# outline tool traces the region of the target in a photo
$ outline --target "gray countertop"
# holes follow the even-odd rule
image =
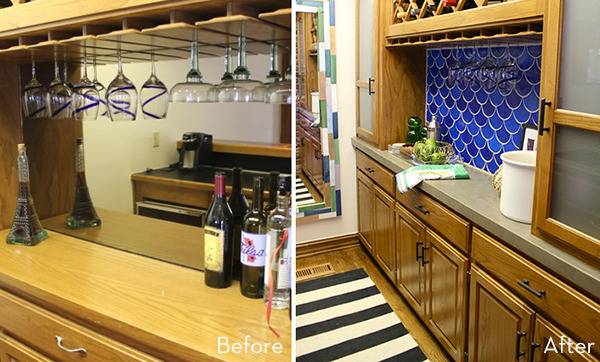
[[[531,234],[531,225],[512,221],[501,214],[499,208],[500,194],[493,189],[490,175],[466,164],[471,178],[467,180],[450,180],[424,181],[418,187],[423,191],[471,221],[479,227],[496,237],[563,279],[580,288],[596,299],[600,298],[600,270],[552,244],[541,239]],[[413,165],[406,159],[382,150],[360,139],[353,137],[352,142],[353,146],[365,153],[393,172],[397,173]]]

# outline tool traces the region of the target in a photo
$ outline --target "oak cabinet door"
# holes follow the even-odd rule
[[[587,351],[583,353],[568,353],[568,347],[563,347],[561,352],[561,344],[562,339],[569,339],[575,343],[583,342],[570,337],[551,323],[545,320],[538,315],[535,320],[535,324],[533,341],[531,345],[532,361],[539,362],[598,362],[598,360]],[[574,344],[571,349],[574,352]]]
[[[362,173],[361,171],[357,170],[357,192],[358,210],[359,232],[359,236],[364,245],[373,256],[374,252],[372,231],[373,227],[372,212],[373,214],[372,205],[373,194],[372,187],[372,183],[367,176]]]
[[[532,227],[534,233],[541,236],[545,234],[569,244],[596,258],[600,258],[600,106],[599,98],[600,90],[600,38],[594,35],[600,26],[600,2],[596,0],[546,0],[542,56],[542,79],[540,91],[541,102],[540,107],[536,177],[535,208]]]
[[[468,360],[481,362],[514,361],[529,361],[529,350],[534,312],[523,302],[476,266],[472,266],[471,278],[469,316]]]
[[[5,335],[0,333],[0,362],[50,362],[50,360],[32,350],[28,347],[13,339]]]
[[[356,76],[357,98],[357,136],[373,143],[376,143],[376,107],[375,88],[377,63],[378,25],[378,0],[357,0],[357,19],[358,23],[357,30],[357,72]]]
[[[418,220],[413,216],[403,207],[397,204],[395,208],[396,218],[396,232],[397,264],[398,274],[396,283],[399,290],[414,310],[421,316],[425,316],[425,290],[424,265],[421,258],[422,247],[425,241],[425,225]]]
[[[388,195],[382,190],[376,186],[374,188],[374,206],[373,204],[374,218],[375,248],[375,258],[380,266],[388,277],[395,283],[396,279],[396,252],[394,218],[394,199]]]
[[[426,267],[426,321],[431,330],[455,361],[463,361],[466,349],[467,289],[467,273],[469,260],[441,237],[428,229],[426,233],[426,250],[423,256]]]

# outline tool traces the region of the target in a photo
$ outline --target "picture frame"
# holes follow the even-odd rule
[[[538,131],[535,126],[528,124],[522,125],[522,135],[520,145],[520,149],[526,151],[537,151],[537,143]]]

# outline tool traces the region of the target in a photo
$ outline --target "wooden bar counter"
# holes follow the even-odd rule
[[[289,361],[291,354],[290,334],[291,328],[287,310],[273,312],[272,324],[281,335],[278,339],[266,326],[264,301],[244,298],[239,291],[239,282],[226,289],[213,289],[205,286],[202,272],[114,249],[50,231],[48,239],[33,247],[4,244],[8,230],[0,231],[0,360],[36,360],[124,360],[213,361],[218,360]],[[261,343],[261,353],[219,354],[219,337],[228,337],[228,347],[237,342],[244,343],[247,335],[249,343]],[[282,343],[281,353],[273,353],[273,343]],[[72,349],[83,348],[86,352],[68,352],[60,347]]]

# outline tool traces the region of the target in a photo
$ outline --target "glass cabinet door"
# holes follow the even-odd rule
[[[357,88],[357,132],[358,136],[371,142],[375,142],[376,125],[375,122],[375,99],[374,95],[376,83],[376,52],[375,47],[377,36],[378,27],[377,18],[377,0],[357,0],[357,16],[358,20],[357,29],[357,67],[358,67],[356,84]]]
[[[538,154],[536,200],[533,230],[550,235],[572,245],[590,255],[600,259],[600,31],[600,16],[600,2],[596,0],[546,0],[545,27],[543,46],[543,72],[538,139]]]

